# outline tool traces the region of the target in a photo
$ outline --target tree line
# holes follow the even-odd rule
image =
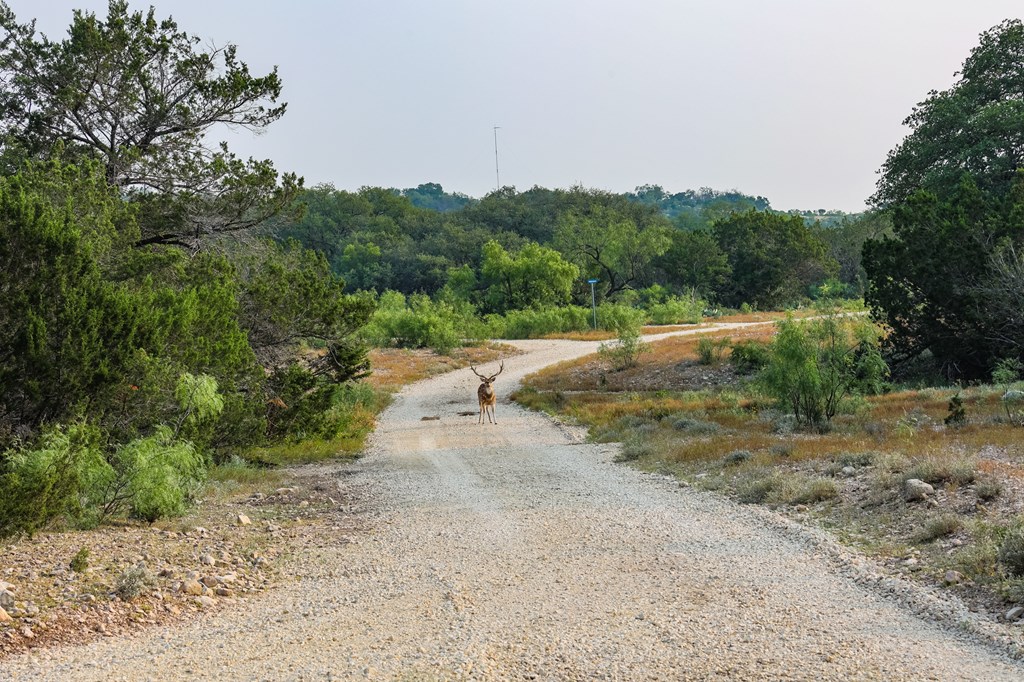
[[[589,279],[597,279],[597,301],[634,301],[639,291],[663,298],[692,292],[720,306],[771,309],[795,305],[821,295],[860,297],[866,284],[859,253],[866,238],[889,228],[886,218],[872,214],[848,217],[833,227],[824,227],[799,215],[770,211],[766,200],[733,192],[692,194],[689,212],[673,214],[658,202],[640,200],[652,190],[621,194],[586,188],[552,189],[536,187],[520,192],[508,186],[454,209],[441,211],[416,205],[418,190],[428,186],[444,197],[441,187],[435,183],[413,190],[366,187],[353,192],[322,185],[306,190],[299,199],[303,212],[301,219],[268,227],[279,240],[291,240],[323,253],[333,270],[353,288],[435,296],[444,293],[471,302],[482,313],[499,313],[509,309],[590,303]]]

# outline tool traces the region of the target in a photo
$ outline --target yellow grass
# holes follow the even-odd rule
[[[375,349],[369,353],[372,373],[366,380],[374,388],[390,392],[396,392],[406,385],[425,378],[456,369],[464,368],[472,364],[477,366],[497,364],[499,360],[516,354],[520,352],[510,346],[492,343],[479,346],[466,347],[453,350],[450,355],[442,355],[427,349]]]

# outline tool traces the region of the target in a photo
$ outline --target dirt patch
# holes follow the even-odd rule
[[[0,622],[0,659],[23,650],[63,644],[79,644],[191,619],[271,591],[290,575],[286,559],[311,542],[343,543],[364,530],[359,499],[324,468],[298,468],[276,479],[271,488],[239,496],[209,497],[185,517],[155,524],[127,523],[85,531],[48,532],[6,543],[0,549],[0,580],[8,584],[13,600],[7,622]],[[129,599],[134,586],[127,582],[135,579],[142,594]]]

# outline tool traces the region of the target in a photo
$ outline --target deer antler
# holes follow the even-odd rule
[[[492,380],[500,374],[503,370],[503,359],[500,364],[499,371],[491,377],[489,378]]]
[[[478,372],[477,371],[473,365],[471,363],[470,367],[473,372],[480,378],[483,379],[488,378]]]

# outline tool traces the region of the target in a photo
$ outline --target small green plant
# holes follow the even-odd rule
[[[652,447],[645,440],[634,437],[628,440],[623,445],[619,453],[614,460],[619,463],[636,461],[653,453]]]
[[[71,559],[69,566],[74,573],[83,573],[88,570],[89,564],[88,558],[90,553],[87,547],[81,547]]]
[[[649,345],[643,341],[638,327],[626,326],[619,330],[617,341],[612,343],[602,343],[599,347],[599,355],[607,360],[616,372],[636,366],[641,355],[649,351]]]
[[[731,340],[729,338],[715,339],[707,336],[703,336],[698,339],[696,348],[699,364],[704,365],[716,365],[720,363],[723,357],[725,349],[730,345]]]
[[[846,452],[842,453],[836,458],[836,462],[840,467],[844,467],[848,466],[856,468],[861,468],[871,466],[874,462],[876,458],[876,453],[868,451],[864,452]]]
[[[914,535],[914,541],[920,544],[928,543],[943,537],[946,537],[959,531],[962,526],[962,520],[958,515],[952,514],[942,514],[930,518],[918,532]]]
[[[729,357],[729,362],[738,373],[749,374],[757,372],[767,365],[771,357],[769,345],[755,340],[739,341],[732,345]]]
[[[748,450],[736,450],[727,454],[723,459],[724,465],[738,465],[751,459],[752,455]]]
[[[839,494],[839,488],[835,481],[829,478],[812,478],[805,481],[794,490],[784,501],[788,504],[794,505],[799,504],[812,504],[836,498]]]
[[[1012,577],[1024,577],[1024,525],[1017,525],[1009,530],[1003,538],[999,546],[997,557],[999,563]]]
[[[815,426],[830,422],[850,395],[878,393],[889,371],[879,352],[880,329],[868,322],[846,319],[836,313],[807,322],[800,322],[791,318],[778,322],[778,331],[771,345],[770,360],[758,376],[759,386],[781,407],[792,413],[801,424]]]
[[[990,478],[984,478],[976,481],[974,488],[975,493],[979,500],[986,502],[997,498],[1002,494],[1003,488],[1002,484],[997,480]]]
[[[950,398],[948,405],[948,413],[944,420],[944,424],[953,428],[958,428],[964,426],[967,422],[967,417],[961,394],[958,392]]]
[[[957,457],[945,456],[941,457],[927,456],[915,461],[903,474],[904,479],[918,479],[933,485],[954,484],[960,486],[970,485],[975,481],[978,475],[976,460],[968,457]]]
[[[760,504],[766,502],[773,491],[779,487],[780,481],[778,476],[774,475],[762,475],[745,479],[738,484],[735,489],[735,494],[738,501],[745,504]]]
[[[684,415],[673,419],[670,417],[673,429],[695,435],[705,435],[717,433],[721,431],[721,426],[717,423],[698,419]]]
[[[150,571],[143,565],[137,565],[129,568],[122,572],[118,578],[115,587],[115,594],[123,601],[130,601],[140,596],[151,586],[156,582],[154,577]]]

